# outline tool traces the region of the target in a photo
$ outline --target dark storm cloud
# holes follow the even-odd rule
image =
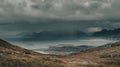
[[[31,21],[31,23],[26,21],[18,21],[21,23],[14,23],[16,22],[10,23],[1,23],[0,30],[3,31],[11,31],[26,32],[38,32],[46,30],[51,31],[69,31],[74,32],[74,30],[79,30],[88,32],[86,31],[90,29],[88,28],[94,29],[94,28],[99,30],[100,29],[108,29],[119,28],[120,23],[118,22],[120,21],[76,21],[62,20],[49,20],[51,19],[47,20],[49,19],[43,21],[42,19],[40,22],[40,20],[36,22],[32,23]]]
[[[20,37],[23,35],[20,33],[30,33],[32,32],[39,33],[42,31],[59,31],[63,32],[65,31],[69,31],[72,33],[77,30],[84,31],[82,32],[92,33],[97,31],[101,31],[103,29],[110,29],[119,28],[120,26],[120,4],[120,0],[0,0],[0,37]],[[20,34],[22,35],[17,35]]]
[[[50,18],[67,19],[74,19],[87,20],[104,19],[112,19],[110,18],[119,19],[120,17],[120,10],[119,5],[120,7],[119,3],[120,1],[118,0],[0,0],[0,15],[4,18],[0,20],[6,19],[13,20],[21,18],[23,19],[25,19],[21,17],[27,17],[27,18],[31,17],[36,18]]]

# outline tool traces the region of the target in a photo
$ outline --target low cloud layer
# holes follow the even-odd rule
[[[52,35],[57,32],[58,33],[62,33],[70,35],[72,34],[76,34],[77,31],[81,31],[90,34],[88,33],[93,33],[99,31],[101,31],[103,29],[112,29],[119,28],[120,26],[119,21],[72,21],[54,20],[48,19],[50,20],[41,21],[34,23],[27,22],[23,21],[18,21],[17,23],[13,22],[15,23],[1,23],[0,26],[0,37],[12,38],[21,37],[25,34],[28,35],[26,34],[36,33],[40,33],[44,31],[47,31],[53,33]]]
[[[112,29],[119,28],[120,26],[120,0],[0,0],[0,37],[3,38],[14,38],[21,37],[22,34],[31,33],[39,33],[42,31],[58,31],[60,32],[69,31],[72,33],[77,30],[89,33],[100,31],[103,29]]]

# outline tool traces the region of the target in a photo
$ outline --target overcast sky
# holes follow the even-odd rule
[[[0,37],[4,38],[5,37],[18,37],[18,35],[21,35],[25,33],[40,32],[45,30],[50,31],[62,31],[69,30],[73,31],[75,30],[79,30],[90,33],[93,32],[99,31],[103,29],[110,29],[119,28],[120,26],[120,20],[119,22],[120,16],[120,0],[0,0]]]

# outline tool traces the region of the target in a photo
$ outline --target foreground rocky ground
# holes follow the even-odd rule
[[[69,55],[47,55],[34,52],[30,50],[25,49],[17,46],[13,46],[13,45],[5,41],[0,39],[0,67],[120,67],[120,42],[118,42],[102,46],[96,48],[90,49],[86,51],[81,52],[74,54],[67,56]]]

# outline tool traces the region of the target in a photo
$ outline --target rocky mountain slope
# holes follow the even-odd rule
[[[96,48],[88,49],[88,50],[73,54],[74,55],[51,55],[45,54],[47,55],[43,54],[37,53],[30,50],[25,49],[17,46],[13,46],[13,45],[5,41],[0,39],[0,67],[120,67],[120,42],[113,43],[101,46]]]
[[[86,51],[74,54],[73,56],[72,54],[72,60],[75,60],[73,64],[75,67],[74,63],[75,64],[79,67],[81,66],[85,67],[83,66],[94,67],[120,67],[120,42],[115,42],[117,43],[111,43],[106,45],[100,46],[96,48],[90,49]]]
[[[64,58],[64,56],[62,57],[63,56],[51,55],[46,55],[37,53],[30,50],[24,49],[20,47],[16,46],[14,46],[11,44],[5,41],[0,39],[0,67],[65,67],[65,63],[63,61],[62,63],[61,57]]]

